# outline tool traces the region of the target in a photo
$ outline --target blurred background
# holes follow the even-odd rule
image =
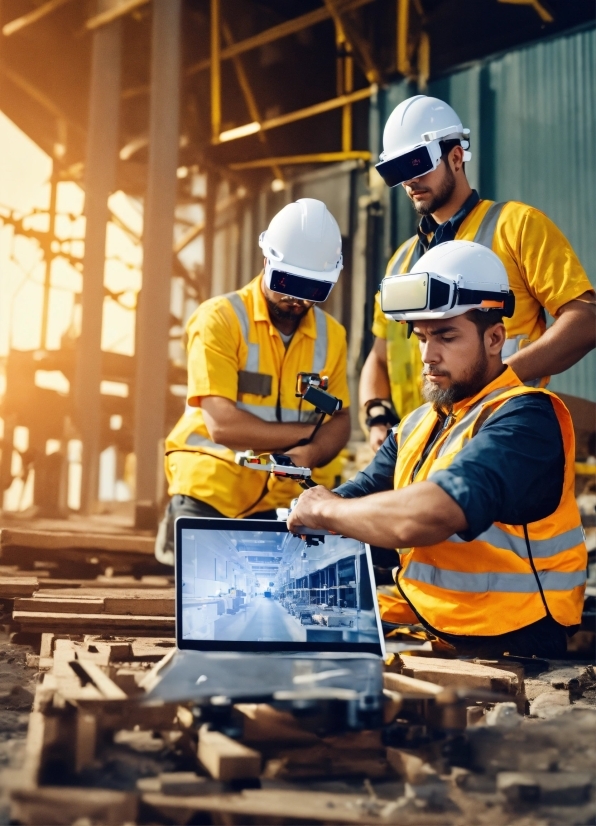
[[[385,120],[398,102],[420,91],[448,100],[471,130],[473,158],[467,176],[483,198],[526,201],[547,213],[568,237],[596,285],[595,112],[596,38],[592,0],[0,0],[0,503],[3,519],[107,514],[139,530],[152,530],[166,495],[162,467],[163,439],[184,409],[186,390],[184,325],[198,304],[208,297],[239,288],[259,272],[262,260],[257,237],[282,205],[303,196],[323,199],[338,221],[343,236],[345,268],[326,308],[348,328],[350,378],[355,400],[358,371],[372,344],[373,299],[389,256],[415,229],[416,217],[402,188],[389,190],[375,172]],[[596,359],[594,352],[550,384],[570,405],[578,433],[578,460],[585,461],[594,450]],[[354,443],[363,438],[354,422]]]

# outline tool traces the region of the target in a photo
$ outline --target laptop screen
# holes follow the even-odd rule
[[[176,523],[177,646],[201,650],[288,651],[338,651],[383,654],[369,548],[361,542],[341,536],[318,533],[303,537],[288,533],[285,521],[179,518]]]

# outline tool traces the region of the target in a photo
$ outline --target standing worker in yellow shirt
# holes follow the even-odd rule
[[[331,488],[340,474],[339,462],[333,462],[349,439],[350,427],[345,328],[316,305],[326,300],[342,270],[341,235],[337,223],[321,200],[303,199],[282,208],[258,240],[265,256],[265,270],[241,290],[203,302],[188,321],[188,394],[186,411],[167,438],[165,467],[171,499],[156,539],[156,556],[161,561],[173,565],[174,522],[177,516],[276,518],[276,508],[285,507],[301,492],[296,482],[257,473],[235,463],[235,451],[288,453],[295,465],[316,468],[312,479]],[[329,377],[328,392],[342,400],[344,408],[317,429],[319,417],[314,408],[296,396],[297,375],[303,372]]]
[[[568,369],[596,346],[596,300],[592,286],[568,241],[550,219],[536,208],[514,201],[496,203],[483,199],[470,187],[465,174],[465,162],[470,160],[468,129],[464,129],[455,111],[440,99],[418,95],[400,103],[390,115],[384,131],[384,151],[377,169],[390,188],[402,184],[421,220],[416,234],[400,246],[388,264],[386,275],[406,274],[424,253],[436,245],[451,240],[475,241],[493,250],[504,264],[515,299],[515,314],[504,322],[507,336],[502,358],[527,385],[545,386],[549,376]],[[386,320],[376,299],[373,332],[376,340],[361,373],[359,396],[370,432],[370,444],[376,451],[385,439],[388,431],[398,420],[423,403],[420,391],[422,366],[416,342],[408,340],[406,324]],[[545,310],[556,320],[547,331]]]

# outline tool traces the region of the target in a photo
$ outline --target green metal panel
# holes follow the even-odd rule
[[[590,28],[526,46],[435,80],[429,85],[428,94],[442,98],[451,104],[472,132],[473,159],[468,168],[469,178],[483,197],[499,200],[519,200],[541,209],[557,224],[570,241],[592,281],[596,285],[596,112],[596,29]],[[554,390],[596,401],[596,353],[592,352],[578,364],[561,375],[553,377],[550,387]],[[397,193],[393,203],[399,202],[397,220],[393,217],[393,238],[397,243],[410,235],[412,223],[407,223],[403,193]],[[396,104],[414,91],[403,82],[390,88],[379,111],[385,119]]]

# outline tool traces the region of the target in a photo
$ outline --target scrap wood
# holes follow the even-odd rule
[[[67,823],[100,823],[104,826],[120,826],[137,822],[138,798],[135,793],[94,788],[60,787],[50,787],[46,786],[33,789],[14,789],[11,793],[11,821],[34,826],[56,826]]]
[[[403,666],[402,674],[409,677],[427,681],[443,687],[460,687],[481,689],[513,695],[519,694],[521,688],[518,676],[514,673],[485,665],[461,660],[420,657],[401,655]]]
[[[41,531],[6,528],[0,528],[0,551],[4,553],[5,549],[21,548],[64,551],[68,549],[106,551],[112,553],[130,553],[154,556],[154,538],[147,536],[129,536],[120,534],[116,535],[99,533],[55,531]]]
[[[457,818],[446,816],[445,812],[402,812],[395,801],[381,799],[364,794],[340,794],[310,791],[290,791],[283,789],[248,789],[239,794],[231,794],[177,797],[161,794],[146,794],[142,796],[143,803],[155,811],[157,818],[168,818],[175,822],[187,822],[195,812],[203,812],[234,815],[244,818],[276,818],[285,821],[351,824],[391,824],[398,823],[402,826],[449,826]],[[180,813],[188,813],[188,820],[182,820]],[[246,823],[246,819],[234,822]],[[233,822],[219,820],[214,822]]]
[[[217,731],[212,731],[204,724],[199,730],[198,751],[198,760],[215,780],[229,781],[237,779],[256,778],[260,776],[262,759],[259,752],[236,741]]]
[[[19,625],[22,630],[41,633],[49,629],[66,632],[70,630],[74,632],[96,630],[114,631],[123,630],[138,634],[144,631],[155,633],[159,631],[170,634],[174,631],[175,623],[173,616],[155,616],[145,615],[137,616],[125,614],[121,615],[102,613],[79,614],[70,612],[15,611],[13,613],[13,621]]]

